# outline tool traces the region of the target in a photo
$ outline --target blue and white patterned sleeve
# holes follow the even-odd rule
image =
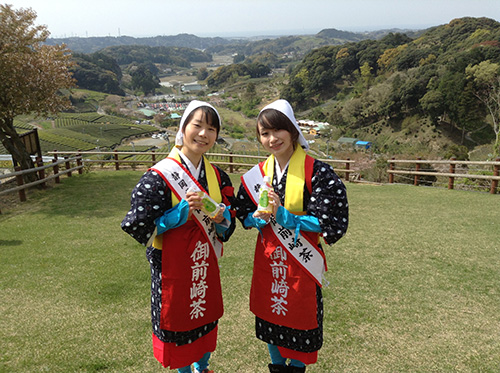
[[[121,224],[122,229],[140,243],[145,246],[153,233],[155,228],[155,219],[163,215],[163,213],[172,207],[171,194],[164,180],[154,171],[150,171],[145,172],[132,192],[130,209],[123,220]]]
[[[253,213],[256,209],[255,205],[251,199],[243,185],[244,184],[240,184],[236,199],[234,208],[236,212],[236,216],[240,221],[242,225],[245,229],[250,229],[252,226],[246,226],[244,222],[247,217],[249,213]]]
[[[323,237],[326,243],[331,245],[345,235],[348,225],[348,204],[346,190],[345,186],[331,166],[315,159],[312,180],[312,191],[309,203],[307,205],[307,214],[317,217],[320,224]]]

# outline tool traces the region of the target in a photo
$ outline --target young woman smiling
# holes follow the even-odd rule
[[[256,317],[255,325],[257,338],[267,343],[272,363],[268,365],[270,372],[280,373],[285,372],[295,373],[304,372],[307,364],[315,363],[323,341],[323,306],[321,290],[323,275],[326,270],[326,258],[319,240],[321,235],[327,244],[333,244],[345,234],[348,224],[348,206],[345,186],[330,165],[314,159],[305,153],[310,148],[296,121],[290,104],[284,100],[277,100],[262,109],[257,119],[257,135],[264,148],[271,154],[268,159],[253,168],[242,177],[242,183],[237,196],[237,217],[246,229],[254,227],[260,230],[256,245],[249,307]],[[274,191],[268,193],[274,206],[272,213],[256,211],[256,206],[259,200],[258,191],[265,175],[270,177]]]
[[[123,230],[148,248],[146,254],[151,267],[152,284],[151,289],[151,310],[153,330],[153,348],[156,359],[164,366],[182,373],[190,373],[192,363],[196,372],[208,372],[208,361],[216,346],[218,321],[223,313],[223,308],[218,260],[222,253],[222,242],[227,240],[234,230],[235,224],[234,214],[230,209],[234,199],[234,192],[228,175],[219,168],[210,164],[203,154],[214,145],[219,132],[221,121],[216,109],[206,102],[192,101],[184,112],[176,138],[176,145],[165,159],[159,162],[145,173],[132,192],[131,207],[121,225]],[[225,205],[215,217],[210,218],[201,211],[202,199],[193,189],[206,193],[216,202]]]

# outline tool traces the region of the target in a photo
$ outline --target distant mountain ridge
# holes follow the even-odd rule
[[[51,38],[47,39],[46,44],[53,45],[66,44],[71,51],[82,53],[93,53],[108,47],[115,46],[139,45],[155,47],[183,47],[203,50],[208,49],[212,50],[216,49],[220,50],[226,47],[240,47],[245,46],[252,51],[252,45],[264,45],[268,42],[283,41],[279,44],[286,45],[288,40],[293,41],[300,39],[318,39],[310,45],[315,46],[329,44],[337,44],[352,41],[359,41],[369,39],[379,39],[392,32],[406,33],[410,36],[420,32],[413,30],[381,30],[370,32],[353,32],[343,31],[332,28],[322,30],[315,35],[301,35],[274,37],[256,40],[252,37],[244,38],[202,37],[186,33],[170,36],[165,36],[145,37],[139,38],[127,36],[111,37],[113,36],[101,37],[85,37]]]
[[[136,38],[128,36],[112,37],[92,37],[84,38],[80,37],[60,38],[51,38],[47,39],[46,44],[51,45],[58,45],[64,43],[74,52],[87,53],[92,53],[113,46],[121,46],[140,45],[154,47],[183,47],[203,50],[213,46],[230,44],[234,42],[220,37],[200,37],[190,34],[180,34],[173,36],[163,36]]]

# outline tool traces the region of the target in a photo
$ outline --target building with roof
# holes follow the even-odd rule
[[[196,82],[192,83],[187,83],[182,85],[181,87],[181,91],[184,92],[198,92],[202,90],[203,90],[203,86],[200,84]]]

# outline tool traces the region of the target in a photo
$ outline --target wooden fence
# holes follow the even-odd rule
[[[500,179],[499,172],[500,162],[500,158],[498,158],[494,161],[461,161],[454,158],[439,161],[435,160],[422,160],[420,157],[415,160],[397,160],[393,158],[387,161],[389,165],[389,169],[387,171],[389,174],[389,183],[394,183],[394,175],[406,175],[413,176],[413,184],[417,186],[420,184],[420,176],[438,176],[448,178],[448,189],[454,189],[455,178],[479,179],[491,181],[490,190],[490,194],[495,194],[498,187],[498,183]],[[456,173],[456,169],[457,165],[462,165],[467,167],[471,165],[478,166],[484,166],[492,170],[492,175],[477,174],[471,173]],[[424,171],[420,169],[424,164],[439,165],[449,165],[449,172]],[[414,170],[395,170],[395,164],[415,165]]]
[[[76,152],[56,150],[48,153],[54,156],[51,164],[43,165],[42,158],[37,158],[37,167],[27,170],[22,171],[16,166],[15,172],[0,176],[0,179],[16,177],[17,182],[17,186],[6,190],[0,191],[0,195],[15,192],[19,192],[19,197],[22,202],[26,201],[26,194],[25,190],[30,187],[41,184],[43,186],[48,181],[54,179],[56,183],[60,183],[60,176],[66,174],[71,177],[71,172],[78,170],[79,174],[82,174],[82,170],[86,165],[97,164],[103,165],[108,164],[114,166],[115,170],[120,170],[120,165],[126,164],[131,165],[141,165],[151,166],[155,164],[160,160],[166,157],[170,153],[156,152],[122,152],[114,151],[110,152],[98,151],[82,151]],[[228,166],[230,174],[242,168],[248,169],[252,167],[260,161],[268,157],[261,156],[221,153],[205,153],[213,164]],[[333,168],[340,175],[345,175],[345,179],[349,180],[349,174],[356,171],[349,166],[356,161],[346,160],[320,159],[332,165],[344,165],[344,168]],[[37,172],[38,176],[38,181],[25,184],[23,177],[24,175]],[[150,156],[149,160],[139,160],[119,157],[134,156],[139,156]],[[49,168],[53,168],[53,175],[46,177],[45,172]],[[59,165],[65,164],[66,169],[60,172]],[[76,167],[71,167],[71,162],[76,162]],[[92,159],[93,156],[98,156],[102,159]],[[238,160],[244,160],[239,163]]]
[[[152,152],[130,152],[114,151],[110,152],[86,151],[79,152],[59,151],[47,152],[55,156],[64,155],[82,155],[84,164],[88,164],[97,163],[114,165],[115,169],[119,170],[121,164],[130,164],[135,165],[139,164],[152,166],[165,157],[170,153],[150,151]],[[247,169],[251,168],[260,161],[267,159],[267,156],[259,156],[238,154],[226,153],[204,153],[209,158],[211,163],[218,165],[224,165],[229,167],[229,173],[233,173],[242,168]],[[349,159],[345,160],[323,159],[319,160],[331,164],[334,169],[339,175],[344,176],[345,180],[349,180],[349,174],[356,171],[351,169],[350,165],[356,162]],[[149,156],[151,160],[140,160],[124,158],[126,156]],[[92,159],[85,156],[97,156],[102,156],[102,159]],[[335,165],[343,165],[343,168],[336,168]]]
[[[47,182],[54,179],[56,183],[60,183],[60,176],[65,175],[71,178],[72,172],[76,171],[80,174],[82,174],[83,165],[81,156],[77,156],[70,158],[66,156],[64,159],[58,159],[56,155],[51,163],[44,165],[42,160],[39,156],[34,163],[38,166],[27,170],[23,170],[19,167],[15,167],[14,172],[2,175],[0,175],[0,180],[15,177],[17,185],[16,187],[11,188],[0,191],[0,195],[2,195],[18,191],[20,201],[22,202],[26,201],[26,189],[38,185],[45,187]],[[38,180],[28,183],[24,183],[24,175],[32,174],[36,172]],[[45,171],[50,168],[53,170],[53,174],[49,176]],[[76,166],[72,167],[72,163],[76,163]],[[64,165],[64,169],[61,169],[60,165]]]

